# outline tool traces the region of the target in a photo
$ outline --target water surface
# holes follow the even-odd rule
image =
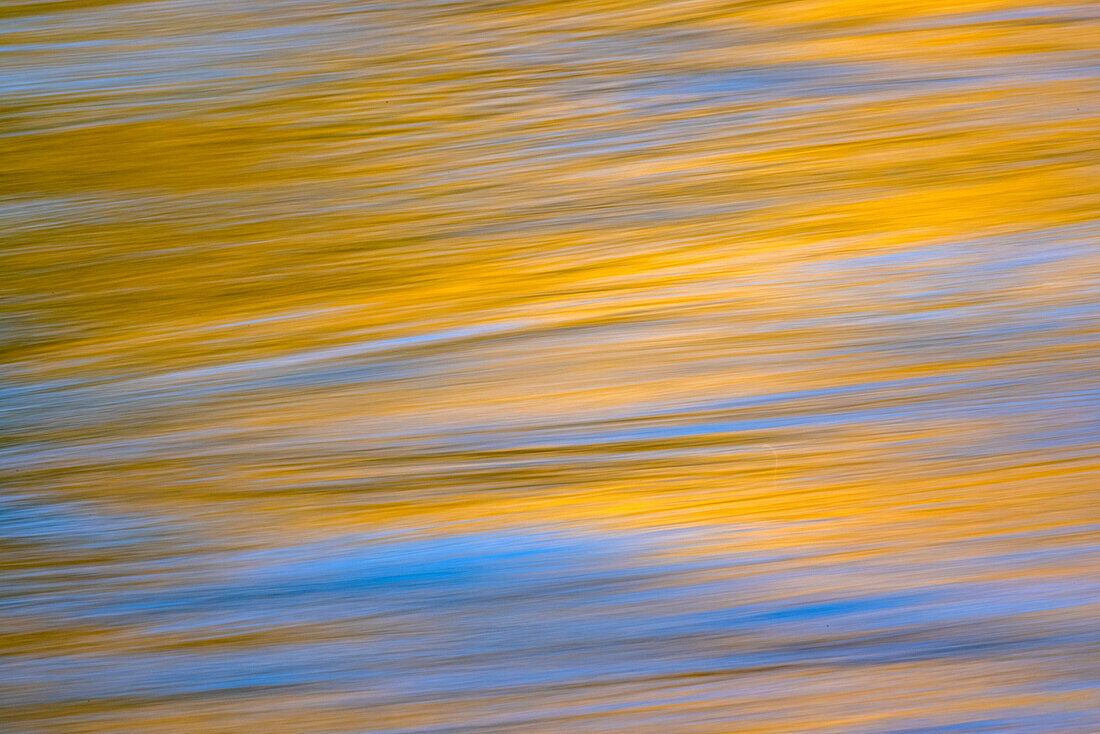
[[[1100,192],[1097,165],[1100,13],[1095,5],[999,0],[544,1],[458,2],[17,0],[0,5],[0,227],[3,243],[0,552],[0,729],[21,733],[688,732],[875,734],[1096,732],[1100,439]]]

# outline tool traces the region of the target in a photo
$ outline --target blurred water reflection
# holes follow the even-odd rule
[[[11,732],[857,732],[1096,732],[1096,494],[1100,424],[1100,252],[1097,246],[1098,6],[1003,0],[522,1],[459,2],[15,0],[0,5],[0,226],[3,232],[3,497],[0,501],[0,721]]]

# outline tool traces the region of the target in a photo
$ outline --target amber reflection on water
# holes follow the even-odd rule
[[[0,502],[0,729],[17,732],[326,732],[771,732],[1096,732],[1096,494],[1100,424],[1097,5],[995,0],[890,0],[371,2],[17,0],[0,5],[0,227],[3,233],[3,498]]]

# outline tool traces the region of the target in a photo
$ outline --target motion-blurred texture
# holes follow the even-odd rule
[[[1100,471],[1100,5],[1013,0],[410,0],[5,0],[0,8],[0,215],[3,361],[0,523],[0,729],[18,734],[202,734],[508,733],[773,734],[1094,733],[1100,609],[1097,497]]]

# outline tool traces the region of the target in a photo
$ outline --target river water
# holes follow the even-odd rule
[[[3,439],[0,443],[0,727],[4,732],[283,734],[546,732],[915,734],[1097,732],[1098,494],[1100,459],[1100,52],[1099,6],[1000,0],[627,0],[547,1],[10,0],[0,5],[0,226],[2,250]]]

